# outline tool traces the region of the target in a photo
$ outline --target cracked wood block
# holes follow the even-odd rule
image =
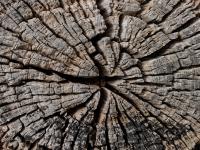
[[[0,149],[7,150],[117,150],[200,150],[200,0],[63,0],[0,0]]]

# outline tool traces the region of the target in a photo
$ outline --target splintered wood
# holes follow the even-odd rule
[[[200,0],[0,0],[0,150],[164,150],[199,150],[200,144]]]

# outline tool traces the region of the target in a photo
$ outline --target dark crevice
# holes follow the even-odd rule
[[[105,33],[99,34],[90,39],[90,40],[95,48],[98,47],[97,44],[98,41],[105,37],[109,37],[107,36],[106,35],[106,31]]]
[[[67,39],[65,39],[58,34],[46,23],[44,21],[40,15],[31,7],[31,5],[23,0],[22,0],[31,10],[33,14],[33,16],[34,16],[39,19],[42,24],[51,32],[58,38],[59,38],[66,42],[67,44],[73,48],[75,46],[71,45],[68,41],[65,40]]]
[[[93,58],[97,55],[100,54],[104,57],[103,53],[102,52],[99,48],[97,42],[98,44],[98,41],[102,39],[104,36],[105,38],[105,33],[101,34],[99,34],[90,39],[91,42],[94,47],[95,47],[96,51],[94,53],[90,54],[89,55],[92,60],[97,68],[98,68],[100,78],[101,77],[103,77],[104,76],[103,71],[103,69],[100,63],[96,60]]]
[[[27,141],[28,145],[29,145],[28,150],[33,150],[35,146],[36,146],[40,139],[37,140],[32,143],[29,141]],[[44,146],[39,146],[38,144],[38,147],[40,147],[45,150],[50,150],[48,148]]]
[[[133,105],[134,108],[139,111],[144,118],[146,118],[146,116],[144,114],[139,108],[133,101],[132,99],[125,94],[121,92],[112,86],[108,84],[106,84],[105,87],[111,91],[118,95],[127,101],[132,105]]]
[[[106,16],[107,18],[105,11],[107,10],[100,7],[101,3],[103,0],[96,0],[96,4],[98,9],[100,10],[100,14],[104,17],[104,21]]]
[[[176,144],[174,142],[175,140],[180,139],[181,139],[182,142],[186,144],[184,145],[188,145],[183,141],[182,141],[181,137],[187,134],[188,129],[185,126],[178,123],[177,124],[175,127],[173,124],[167,124],[166,122],[162,122],[164,121],[160,118],[156,116],[151,112],[149,112],[152,118],[153,116],[163,127],[166,131],[165,131],[168,136],[167,131],[168,132],[174,136],[176,135],[176,137],[169,138],[169,137],[166,139],[170,142],[173,143],[174,147]],[[168,117],[171,119],[169,116]]]
[[[89,38],[86,33],[86,32],[77,19],[77,18],[74,14],[74,12],[73,14],[70,7],[69,12],[75,20],[75,21],[80,28],[81,28],[83,33],[87,38],[88,40]],[[62,2],[61,5],[63,2],[63,0],[59,0]],[[65,9],[63,5],[62,7],[64,9]],[[66,23],[66,20],[65,21]]]
[[[94,137],[94,141],[99,140],[97,139],[96,138],[96,130],[97,132],[96,127],[97,126],[99,121],[101,112],[105,104],[105,98],[107,97],[106,90],[103,88],[101,88],[100,91],[101,93],[99,103],[96,110],[94,112],[94,118],[92,124],[91,124],[95,130]],[[106,136],[101,138],[105,138],[106,140],[106,145],[101,145],[103,146],[107,146],[107,149],[110,150],[111,150],[109,143],[108,133],[108,129],[106,123],[107,121],[108,111],[106,115],[105,126],[106,130],[105,133],[106,131]]]
[[[74,149],[76,138],[77,140],[78,134],[82,126],[81,127],[81,123],[79,123],[79,125],[76,129],[75,134],[73,138],[73,141],[69,141],[71,142],[71,146],[69,146],[73,149]]]
[[[135,135],[138,135],[138,138],[140,138],[140,136],[139,137],[140,132],[142,132],[142,131],[147,129],[148,128],[143,125],[146,123],[147,123],[149,128],[157,133],[160,137],[162,139],[165,141],[165,140],[162,134],[159,134],[159,132],[155,130],[154,129],[154,128],[149,122],[147,118],[149,118],[144,116],[143,115],[144,121],[140,122],[138,122],[140,121],[136,119],[138,118],[133,118],[137,120],[136,121],[128,115],[126,111],[128,111],[124,108],[123,104],[122,106],[124,110],[124,112],[127,118],[133,123],[133,127],[137,129],[135,133]],[[139,139],[140,140],[142,139]]]
[[[64,83],[71,82],[84,84],[91,85],[99,85],[101,88],[103,84],[104,85],[105,82],[117,80],[125,78],[122,75],[121,77],[119,76],[109,77],[105,76],[102,74],[101,74],[97,77],[81,77],[75,76],[64,74],[54,70],[52,70],[41,68],[37,66],[33,65],[25,65],[20,62],[9,58],[4,56],[0,56],[3,58],[4,58],[8,59],[11,62],[13,62],[21,65],[22,66],[18,69],[33,69],[43,73],[47,75],[51,75],[55,74],[61,77],[62,79],[63,77],[63,81],[59,82],[62,83]],[[28,79],[27,81],[29,81]]]
[[[133,103],[131,102],[133,101],[128,99],[131,99],[125,95],[126,94],[121,93],[117,90],[111,86],[107,84],[106,87],[107,88],[114,92],[126,100],[128,100],[128,103],[129,102],[138,110],[145,119],[145,121],[147,116],[143,115],[143,114],[137,106]],[[172,129],[169,129],[165,123],[163,123],[161,119],[155,116],[155,115],[148,111],[150,115],[151,116],[155,118],[167,129],[168,129],[168,131],[172,133],[174,135],[176,134],[172,132]],[[176,128],[176,132],[177,131],[180,129]],[[182,134],[180,133],[179,133],[178,137]],[[138,96],[137,94],[136,97]],[[175,128],[174,125],[173,127]],[[152,107],[154,107],[153,105]],[[146,100],[145,101],[146,103]],[[149,105],[149,102],[148,103]]]
[[[100,13],[102,16],[105,22],[105,24],[107,28],[105,32],[103,33],[107,35],[108,35],[110,27],[110,26],[107,22],[107,16],[105,14],[105,9],[104,11],[101,7],[100,9],[100,4],[102,0],[97,0],[96,2],[97,8],[100,12]]]
[[[89,141],[87,141],[88,145],[87,143],[87,150],[93,150],[93,148],[91,144],[90,145]]]
[[[37,107],[39,108],[28,113],[26,113],[26,116],[30,116],[28,115],[32,114],[38,110],[40,110],[40,112],[42,112],[44,116],[44,113],[39,109],[41,108]],[[26,127],[33,123],[34,123],[40,120],[42,118],[39,118],[35,120],[31,122],[30,121],[27,125],[26,123]],[[22,125],[22,132],[25,128],[25,126],[21,119],[22,118],[19,119]]]
[[[50,149],[45,146],[38,145],[38,150],[53,150],[51,149]],[[28,150],[34,150],[32,148]]]
[[[97,90],[96,92],[92,93],[92,95],[83,103],[82,103],[75,107],[71,108],[67,110],[66,109],[67,114],[73,118],[73,114],[79,110],[81,108],[85,107],[87,103],[91,101],[94,97],[94,95],[99,91]],[[82,117],[82,119],[86,116],[88,112]]]
[[[104,100],[105,96],[105,92],[103,88],[101,88],[100,91],[101,95],[100,93],[99,105],[98,103],[97,108],[94,112],[94,118],[92,124],[93,128],[96,128],[96,126],[98,122],[101,112],[101,107],[102,109],[105,103],[105,98]]]
[[[153,58],[155,59],[156,58],[160,56],[163,56],[161,55],[165,52],[172,46],[178,42],[180,42],[184,39],[182,39],[179,37],[175,39],[173,39],[167,44],[163,47],[157,51],[153,53],[150,55],[146,56],[142,58],[139,59],[142,61],[144,61],[149,60]],[[173,31],[173,33],[179,32],[180,31],[186,28],[194,23],[199,19],[199,15],[196,16],[198,17],[193,18],[187,22],[183,25]]]
[[[34,16],[39,19],[43,26],[46,28],[58,38],[61,39],[69,46],[74,50],[77,56],[79,56],[79,54],[75,47],[76,46],[80,43],[80,42],[75,45],[73,45],[67,40],[54,31],[43,19],[31,6],[31,5],[26,2],[23,0],[23,1],[31,10],[33,14],[33,16]],[[51,47],[48,43],[46,44],[50,47]],[[56,19],[58,18],[54,15]],[[30,27],[29,27],[30,29],[32,28]],[[73,35],[72,38],[74,38]],[[76,66],[75,63],[74,65]]]
[[[61,129],[62,133],[62,136],[60,144],[61,148],[63,148],[64,142],[65,137],[67,133],[65,131],[69,123],[68,120],[65,119],[65,124],[63,128]]]
[[[13,62],[21,65],[18,69],[25,70],[33,69],[39,72],[43,73],[48,76],[57,75],[63,79],[57,83],[67,83],[71,82],[89,85],[98,85],[100,89],[91,94],[91,95],[85,102],[67,110],[64,109],[63,113],[67,112],[68,116],[79,122],[75,126],[71,131],[76,132],[71,145],[73,149],[76,143],[81,135],[83,129],[86,125],[83,121],[88,114],[89,110],[83,115],[80,120],[73,118],[74,113],[80,110],[84,107],[93,99],[95,94],[100,91],[100,98],[99,103],[96,110],[94,110],[94,118],[91,124],[93,128],[92,132],[87,133],[87,139],[86,143],[87,149],[93,149],[94,145],[90,143],[90,139],[89,135],[92,135],[92,142],[96,141],[96,127],[99,122],[100,116],[108,98],[107,89],[114,93],[126,101],[130,103],[132,107],[136,110],[138,116],[132,116],[132,113],[130,116],[123,105],[124,113],[119,109],[118,100],[114,98],[116,107],[118,114],[116,118],[118,122],[118,128],[120,128],[120,133],[122,130],[124,140],[126,145],[128,145],[129,138],[128,129],[125,122],[123,122],[123,115],[132,123],[131,127],[136,129],[134,135],[138,136],[139,143],[141,144],[145,143],[144,146],[147,150],[148,149],[147,145],[149,145],[153,143],[147,144],[143,140],[147,140],[149,133],[145,134],[145,131],[155,132],[162,141],[166,141],[173,144],[177,150],[179,146],[176,146],[174,140],[181,140],[182,136],[186,135],[188,131],[191,131],[187,127],[181,124],[177,124],[177,126],[169,121],[175,121],[174,118],[168,115],[161,111],[161,114],[165,115],[169,120],[166,121],[154,114],[155,113],[147,108],[144,108],[147,113],[147,116],[141,108],[147,106],[139,106],[134,100],[134,96],[136,100],[140,100],[156,109],[162,110],[161,108],[142,96],[145,93],[139,94],[130,91],[130,94],[132,94],[133,98],[123,91],[109,84],[109,82],[119,80],[130,80],[123,76],[119,76],[109,77],[104,75],[104,67],[97,61],[93,58],[100,53],[104,58],[104,55],[101,50],[98,46],[98,41],[105,37],[109,37],[109,32],[112,27],[107,22],[106,24],[107,28],[105,32],[97,35],[91,38],[90,41],[96,50],[93,54],[88,54],[91,58],[95,65],[99,71],[99,75],[95,77],[87,77],[75,76],[61,73],[52,69],[41,68],[37,66],[33,65],[25,65],[21,62],[8,58],[5,56],[0,56],[3,58],[7,58],[9,62]],[[44,136],[46,128],[52,124],[51,119],[57,116],[61,117],[65,121],[65,125],[63,125],[61,130],[63,134],[62,135],[60,144],[62,148],[64,147],[65,137],[69,135],[65,130],[69,124],[68,120],[61,115],[60,109],[57,109],[53,114],[46,117],[42,117],[43,120],[48,123],[46,126],[37,130],[35,134],[40,133],[44,133],[38,139],[31,144],[31,137],[27,137],[23,136],[18,132],[14,138],[17,136],[21,138],[23,142],[28,143],[31,149],[36,146],[40,139]],[[137,65],[140,69],[142,73],[140,73],[144,76],[140,78],[144,80],[146,76],[143,68],[142,61],[146,61],[160,57],[166,55],[165,52],[175,44],[182,41],[180,35],[177,39],[173,39],[167,44],[163,47],[157,51],[149,55],[138,59],[140,60]],[[111,126],[108,126],[108,119],[109,115],[110,111],[110,107],[106,113],[105,126],[103,121],[103,126],[105,133],[105,137],[106,144],[102,146],[105,146],[108,150],[112,149],[111,143],[113,146],[108,134]],[[53,29],[49,27],[28,3],[23,0],[30,8],[33,12],[34,16],[40,19],[41,23],[57,37],[62,39],[66,42],[65,38],[60,37]],[[172,137],[167,137],[163,136],[161,132],[155,129],[158,126],[149,120],[148,121],[148,117],[151,117],[157,120],[160,125],[162,129],[166,131],[166,135],[172,135]],[[192,24],[197,20],[199,16],[195,18],[190,20],[186,23],[180,27],[174,30],[175,33],[186,28]],[[148,83],[144,81],[143,83],[134,83],[134,84],[151,86],[160,87],[167,87],[169,86],[157,83]],[[20,115],[3,124],[8,124],[15,121],[24,115],[28,115],[35,112],[37,110],[34,110],[28,113]],[[43,80],[31,79],[23,80],[18,85],[20,86],[28,82],[37,81],[41,81]],[[98,4],[97,5],[98,8],[106,23],[106,18],[105,14]],[[121,48],[119,60],[122,58],[121,55],[123,52],[130,53],[126,48]],[[162,103],[166,105],[165,107],[176,108],[163,100]],[[194,150],[200,150],[200,143],[197,143],[194,148]],[[171,11],[163,17],[162,20],[165,20],[171,13]],[[59,0],[60,4],[60,7],[64,8],[63,0]],[[124,15],[120,15],[120,21],[119,26],[122,23]],[[121,42],[120,39],[111,39],[111,41]],[[180,1],[172,10],[173,11],[180,5]],[[76,18],[72,12],[69,13],[75,18],[75,22],[78,24]],[[1,107],[11,103],[2,103],[0,106]],[[146,40],[153,35],[149,34],[146,38]],[[62,92],[59,96],[68,95]],[[153,76],[166,75],[168,74],[160,74],[158,75],[150,75]],[[14,32],[11,29],[6,29],[10,32]],[[192,67],[185,67],[184,69],[194,68]],[[23,124],[22,130],[26,129]],[[27,105],[32,105],[36,103],[30,103]],[[116,64],[117,67],[120,61],[118,61]],[[43,146],[42,149],[49,149]],[[138,14],[142,12],[144,10],[140,10]],[[144,139],[139,135],[144,135]],[[178,72],[176,71],[170,73],[171,74]],[[120,27],[118,36],[120,36],[120,31]],[[125,70],[134,67],[131,66]],[[176,89],[177,92],[182,91],[180,90]],[[19,14],[23,19],[25,21],[22,15]],[[72,44],[68,46],[74,47]],[[155,34],[161,31],[158,31],[153,34]],[[67,39],[67,44],[70,44]],[[37,108],[42,111],[40,107]],[[0,150],[1,148],[1,141],[0,143]],[[146,3],[151,1],[147,0]],[[46,45],[51,47],[50,45],[46,44]],[[132,58],[135,55],[131,55]],[[199,67],[198,65],[193,67]],[[189,89],[184,91],[190,91]],[[83,28],[79,25],[81,29]],[[11,87],[13,85],[8,85]],[[186,145],[187,147],[186,143],[182,142]],[[174,90],[172,86],[172,90]],[[35,122],[39,120],[34,121]]]
[[[141,61],[141,62],[151,60],[152,58],[155,59],[164,55],[161,55],[164,53],[175,44],[179,41],[181,41],[181,39],[179,38],[176,39],[174,39],[172,40],[160,49],[153,53],[144,57],[138,59]]]
[[[160,110],[162,110],[160,108],[154,105],[152,105],[154,104],[150,102],[152,101],[149,101],[144,98],[138,94],[131,92],[133,94],[139,99],[146,103],[155,109]],[[176,120],[175,120],[169,116],[167,115],[169,114],[162,113],[171,119],[172,120],[176,122]],[[153,116],[153,112],[152,114],[149,110],[149,114],[150,112]],[[156,115],[155,117],[157,118]]]
[[[41,6],[45,9],[43,10],[46,11],[49,9],[47,8],[49,5],[46,7],[43,2],[40,1],[42,0],[37,0],[37,2],[41,5],[43,5]]]
[[[200,142],[196,144],[193,150],[200,150]]]
[[[5,5],[1,2],[0,1],[0,6],[4,8],[0,10],[0,15],[6,12],[7,10]]]
[[[90,39],[92,40],[90,40],[93,46],[95,47],[96,51],[96,52],[92,54],[91,58],[93,59],[93,57],[98,54],[101,54],[103,57],[104,55],[98,45],[98,40],[99,42],[102,38],[107,37],[109,36],[106,36],[106,32],[102,34],[99,34],[95,36],[92,38]],[[100,70],[102,70],[101,67],[103,66],[99,66],[101,65],[97,63],[99,62],[97,62],[94,60],[93,60],[94,62]],[[101,71],[98,72],[103,73]]]
[[[118,32],[119,42],[124,42],[122,41],[121,41],[120,34],[121,36],[122,30],[122,24],[125,17],[124,13],[123,15],[122,13],[119,17],[119,28]],[[125,49],[124,51],[122,47],[121,49],[121,53],[126,51]],[[121,47],[121,45],[119,46]],[[128,41],[128,40],[127,39],[127,41]]]
[[[13,103],[14,102],[1,102],[0,107],[2,107]]]
[[[185,29],[194,23],[199,20],[200,14],[196,16],[197,17],[192,18],[186,22],[186,23],[182,25],[178,28],[173,31],[173,33],[178,32],[179,32]]]
[[[105,135],[106,133],[105,138],[106,142],[107,150],[112,150],[111,147],[109,140],[108,131],[108,124],[107,126],[108,119],[108,115],[110,111],[110,105],[106,114],[105,125]]]
[[[177,8],[181,5],[183,1],[181,0],[174,6],[173,7],[171,11],[170,11],[166,14],[165,14],[161,20],[161,21],[156,22],[156,23],[160,23],[165,21]]]
[[[10,120],[3,123],[0,123],[0,127],[1,126],[8,124],[12,122],[14,122],[22,117],[26,115],[27,114],[22,114],[18,116],[11,119]],[[0,113],[0,117],[2,118],[3,121],[4,119],[1,115]]]
[[[54,74],[52,71],[53,70],[49,70],[41,68],[36,66],[30,65],[25,65],[21,68],[18,69],[33,69],[43,73],[50,76]]]
[[[126,144],[128,145],[129,143],[128,142],[128,138],[127,133],[122,121],[121,122],[120,118],[122,115],[118,107],[117,101],[115,98],[115,102],[117,113],[118,111],[117,119],[121,129],[122,129],[123,134],[123,138],[124,138]]]
[[[63,0],[59,0],[60,6],[60,7],[64,9],[65,7],[64,8],[64,4]]]

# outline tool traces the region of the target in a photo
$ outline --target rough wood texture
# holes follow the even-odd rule
[[[185,150],[200,149],[200,23],[200,0],[64,0],[0,0],[0,149],[5,150],[86,150]]]

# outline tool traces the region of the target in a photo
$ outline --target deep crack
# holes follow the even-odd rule
[[[118,0],[46,0],[13,0],[0,2],[0,114],[0,149],[4,150],[37,149],[75,150],[80,149],[103,149],[152,150],[169,149],[186,150],[199,149],[200,127],[199,118],[200,120],[199,97],[200,81],[199,44],[200,38],[199,1],[190,1],[170,0],[166,2],[162,0],[136,0],[130,1]]]

